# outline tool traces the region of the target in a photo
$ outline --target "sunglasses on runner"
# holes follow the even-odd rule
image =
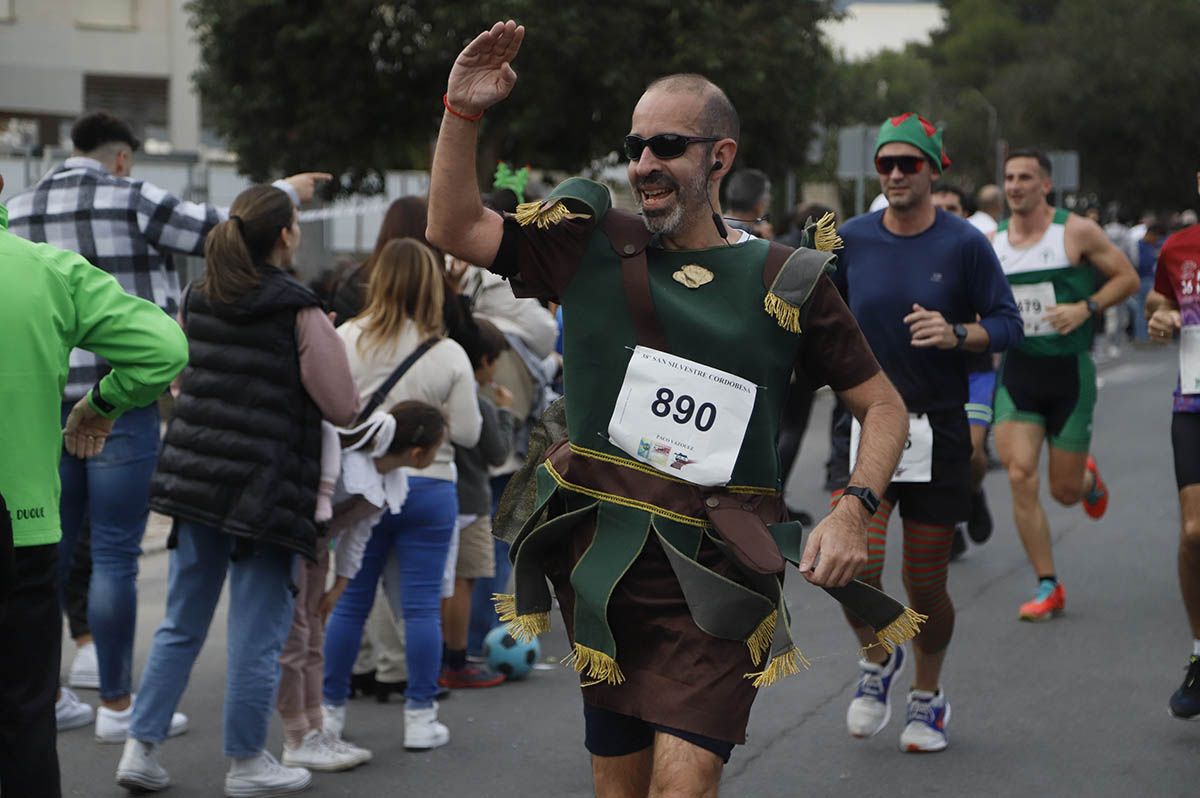
[[[911,175],[923,171],[927,160],[919,156],[903,155],[901,156],[880,156],[875,159],[876,171],[882,175],[889,175],[897,166],[904,175]]]
[[[631,134],[624,138],[624,152],[629,161],[638,161],[647,146],[658,159],[667,160],[681,157],[692,143],[715,142],[721,139],[714,137],[686,136],[681,134],[665,133],[646,138]]]

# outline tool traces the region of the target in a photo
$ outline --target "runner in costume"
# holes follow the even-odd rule
[[[1090,354],[1094,315],[1122,302],[1138,289],[1138,278],[1127,258],[1112,244],[1097,223],[1049,205],[1045,199],[1052,189],[1050,161],[1034,149],[1011,151],[1005,163],[1005,191],[1013,217],[1000,223],[993,244],[1021,311],[1025,332],[1024,344],[1006,354],[1000,368],[995,404],[997,450],[1007,469],[1012,489],[1015,522],[1038,581],[1037,595],[1018,609],[1021,620],[1042,621],[1062,613],[1066,594],[1057,579],[1047,518],[1039,500],[1038,463],[1043,442],[1048,443],[1050,494],[1067,507],[1082,501],[1087,515],[1098,520],[1106,510],[1110,495],[1089,452],[1096,392],[1095,367]],[[1107,281],[1096,291],[1090,263]]]
[[[646,795],[650,790],[712,796],[733,745],[741,743],[756,689],[802,668],[803,658],[791,640],[781,587],[785,557],[798,563],[805,578],[843,597],[871,589],[850,579],[865,561],[864,525],[899,455],[905,432],[904,410],[829,278],[820,275],[834,257],[828,252],[779,248],[727,227],[715,210],[717,187],[737,155],[737,114],[721,90],[697,75],[673,76],[654,83],[636,107],[625,149],[641,217],[612,208],[607,189],[584,179],[567,180],[543,200],[502,218],[481,206],[475,178],[476,123],[488,107],[506,98],[517,80],[511,67],[525,30],[508,21],[480,34],[459,56],[451,73],[432,174],[429,236],[457,256],[509,277],[519,295],[555,298],[563,305],[567,439],[552,444],[536,468],[537,505],[512,544],[517,594],[500,603],[517,634],[537,634],[549,628],[551,604],[546,577],[554,584],[583,684],[587,744],[599,795]],[[863,455],[850,483],[856,489],[813,531],[801,553],[798,524],[786,523],[775,448],[780,408],[792,367],[837,390],[864,423]],[[914,634],[919,617],[899,606],[875,622],[889,647]],[[818,245],[837,243],[831,228],[811,228]]]
[[[969,353],[1000,352],[1021,341],[1021,320],[1005,277],[984,235],[960,217],[935,208],[930,187],[950,161],[944,154],[941,132],[921,116],[908,112],[885,121],[879,129],[875,151],[880,184],[890,203],[885,209],[852,219],[843,226],[844,246],[836,279],[885,372],[900,392],[909,413],[909,442],[871,526],[868,539],[869,565],[861,577],[871,584],[880,585],[888,524],[893,507],[898,506],[904,523],[903,576],[912,608],[929,617],[914,641],[915,673],[907,704],[907,721],[899,740],[902,751],[937,752],[948,746],[946,727],[951,711],[941,685],[941,667],[953,632],[955,613],[945,582],[956,524],[970,517],[973,487],[970,466],[972,446],[967,417]],[[906,651],[900,646],[893,652],[871,647],[860,664],[861,678],[847,713],[847,728],[854,737],[870,737],[882,730],[890,719],[890,691],[905,664]],[[848,619],[865,647],[876,640],[873,630],[849,613]],[[854,430],[850,450],[855,453]]]
[[[1171,433],[1182,521],[1177,561],[1180,586],[1193,637],[1193,647],[1184,681],[1170,698],[1169,711],[1175,718],[1200,719],[1200,266],[1200,225],[1191,225],[1168,238],[1158,258],[1154,289],[1148,296],[1146,307],[1150,340],[1160,343],[1170,342],[1177,331],[1181,334],[1180,381],[1175,389]]]

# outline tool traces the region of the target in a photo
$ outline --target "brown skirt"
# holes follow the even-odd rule
[[[621,685],[598,684],[581,688],[585,704],[664,726],[736,744],[744,744],[750,710],[758,691],[744,675],[762,668],[753,666],[746,643],[715,638],[696,627],[668,559],[652,530],[639,557],[617,585],[610,600],[607,617],[616,642],[618,663],[626,679]],[[547,574],[556,591],[568,636],[574,645],[573,623],[574,593],[567,577],[592,540],[595,531],[594,516],[575,531],[567,545],[547,559]],[[701,548],[699,562],[721,575],[741,583],[736,566],[706,541]]]

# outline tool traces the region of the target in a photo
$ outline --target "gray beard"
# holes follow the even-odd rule
[[[668,237],[672,237],[681,231],[689,217],[694,213],[699,213],[706,204],[707,175],[699,174],[693,184],[679,186],[676,194],[677,200],[675,205],[669,212],[652,215],[643,212],[642,217],[646,228],[652,233]]]

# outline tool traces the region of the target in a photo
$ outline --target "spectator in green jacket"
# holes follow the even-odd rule
[[[61,656],[61,620],[56,582],[57,546],[61,533],[59,514],[59,460],[63,449],[78,458],[99,455],[116,418],[129,409],[152,404],[187,363],[187,340],[176,322],[154,304],[126,293],[112,275],[94,267],[79,255],[44,244],[34,244],[7,232],[7,209],[0,207],[0,434],[0,558],[0,628],[0,639],[14,644],[0,653],[0,794],[16,796],[60,796],[56,743],[55,704]],[[77,347],[105,357],[113,367],[71,410],[64,429],[60,429],[60,400],[67,380],[70,351]]]

